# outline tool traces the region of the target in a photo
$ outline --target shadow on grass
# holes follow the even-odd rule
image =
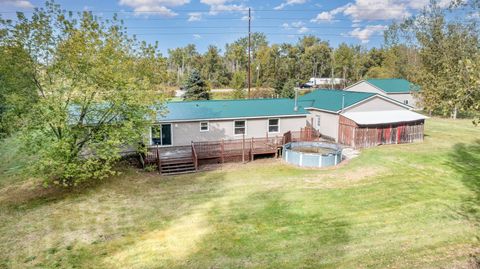
[[[470,189],[475,194],[472,196],[464,199],[464,207],[463,209],[465,217],[476,222],[477,225],[480,225],[480,140],[476,140],[474,143],[470,144],[461,143],[454,145],[452,153],[450,153],[450,159],[448,164],[458,172],[461,174],[461,179],[464,185]]]
[[[304,213],[301,205],[282,199],[282,193],[268,192],[258,192],[231,203],[227,207],[210,211],[210,221],[214,223],[214,231],[204,238],[198,247],[198,251],[185,259],[181,265],[175,267],[224,268],[240,268],[244,267],[267,268],[286,268],[305,267],[310,268],[331,267],[341,261],[350,238],[348,234],[350,224],[342,220],[334,220],[322,216],[321,212]]]
[[[69,196],[80,195],[89,191],[97,188],[108,183],[112,179],[104,179],[106,180],[92,181],[73,187],[66,187],[55,185],[43,186],[41,181],[33,181],[24,182],[23,184],[13,185],[0,190],[0,201],[2,201],[2,205],[14,209],[32,209],[36,207],[61,200]]]

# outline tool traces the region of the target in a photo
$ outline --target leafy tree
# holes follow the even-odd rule
[[[380,66],[376,66],[369,69],[365,76],[368,78],[390,78],[394,77],[392,73],[387,68]]]
[[[480,124],[480,53],[478,53],[471,58],[464,61],[461,61],[459,65],[461,70],[457,77],[461,84],[466,86],[461,88],[460,96],[462,97],[459,101],[459,108],[464,111],[469,112],[475,112],[474,121],[475,126]]]
[[[168,52],[169,56],[168,61],[169,70],[176,73],[176,83],[178,86],[183,79],[184,79],[184,75],[189,73],[193,69],[198,69],[201,65],[200,60],[201,62],[201,57],[199,53],[198,53],[194,44],[189,44],[186,46],[181,48],[169,49]]]
[[[27,71],[24,75],[28,80],[33,82],[38,101],[30,106],[21,130],[25,152],[35,156],[35,160],[30,167],[33,174],[42,177],[47,184],[52,182],[65,185],[74,185],[86,180],[104,178],[116,173],[113,165],[120,157],[120,147],[127,145],[135,145],[142,141],[146,127],[150,125],[156,113],[153,105],[161,100],[156,91],[152,90],[162,80],[161,65],[155,47],[140,43],[124,34],[124,29],[115,17],[111,22],[103,22],[88,12],[74,14],[65,12],[57,5],[52,2],[47,2],[44,8],[35,9],[30,19],[18,12],[17,22],[2,21],[5,35],[1,38],[2,46],[24,48],[29,57],[18,57],[19,66],[24,66]]]
[[[415,33],[414,41],[419,47],[419,57],[421,62],[416,79],[416,82],[422,87],[421,96],[424,108],[429,111],[436,111],[446,115],[450,113],[454,119],[458,111],[464,109],[465,91],[471,85],[463,84],[464,80],[457,79],[461,76],[462,70],[461,62],[466,63],[472,60],[472,57],[478,53],[479,47],[479,37],[474,26],[458,22],[447,22],[445,18],[445,11],[433,2],[428,8],[422,12],[421,17],[410,19],[405,22],[402,27]]]
[[[345,80],[346,80],[352,77],[351,72],[352,74],[355,53],[353,48],[344,43],[343,43],[339,45],[339,46],[334,52],[334,63],[335,63],[334,67],[335,71],[334,73],[339,74],[341,74],[341,77]],[[343,85],[344,88],[347,85]]]
[[[245,98],[245,88],[246,82],[245,84],[246,79],[246,75],[245,72],[236,72],[235,74],[234,72],[233,78],[231,83],[231,87],[234,89],[233,96],[234,99],[240,99]]]
[[[294,98],[295,96],[296,79],[289,79],[283,86],[281,94],[281,97],[286,98]]]
[[[184,85],[186,92],[184,98],[186,100],[209,100],[210,98],[210,90],[208,86],[204,80],[201,77],[200,73],[195,69],[193,70],[192,70]]]
[[[305,52],[302,56],[301,60],[304,65],[302,71],[302,77],[306,78],[309,77],[322,77],[330,75],[327,67],[331,65],[331,53],[332,51],[328,43],[329,42],[320,42],[322,43],[315,44],[306,48]]]
[[[32,72],[28,66],[23,65],[24,61],[30,61],[28,53],[22,47],[16,46],[2,46],[0,49],[0,137],[9,135],[22,126],[22,118],[29,113],[30,107],[36,103],[38,99],[33,81],[29,79],[28,74]]]
[[[205,78],[210,82],[213,87],[220,87],[228,84],[229,79],[229,75],[224,67],[223,58],[221,54],[219,49],[215,46],[210,45],[207,50],[203,56],[202,63],[203,61],[202,68],[202,73]]]
[[[281,97],[283,93],[283,88],[285,83],[286,82],[282,80],[278,80],[273,82],[274,93],[276,97]]]
[[[225,56],[226,60],[229,64],[228,65],[231,72],[235,72],[243,70],[247,70],[248,56],[248,37],[243,37],[230,44],[226,44],[226,52]],[[256,60],[258,51],[263,47],[268,46],[268,43],[265,34],[261,33],[252,33],[251,38],[251,60],[254,61]]]

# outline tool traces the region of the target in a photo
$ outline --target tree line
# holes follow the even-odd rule
[[[312,35],[307,35],[300,38],[294,43],[269,44],[265,33],[252,33],[251,60],[251,77],[252,87],[261,88],[273,88],[281,91],[284,84],[291,80],[302,84],[312,77],[337,77],[346,79],[345,85],[359,80],[366,77],[377,77],[381,78],[394,77],[404,77],[408,75],[405,64],[409,63],[411,54],[415,52],[402,45],[386,48],[374,48],[368,49],[360,45],[350,45],[343,43],[336,47],[331,46],[328,42]],[[224,49],[211,45],[203,54],[198,52],[194,44],[168,50],[168,55],[163,58],[166,63],[167,84],[171,86],[182,86],[186,78],[192,70],[197,70],[212,88],[221,88],[230,87],[235,89],[240,84],[246,87],[248,66],[248,37],[242,37],[232,43],[226,44]]]

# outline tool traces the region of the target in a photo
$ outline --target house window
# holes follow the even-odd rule
[[[408,100],[404,100],[404,104],[408,105],[409,101],[408,103]]]
[[[320,115],[316,115],[315,121],[316,125],[316,127],[320,127],[321,123],[321,119]]]
[[[205,132],[209,131],[209,122],[200,122],[200,132]]]
[[[234,121],[234,133],[235,135],[239,135],[246,134],[246,122],[244,121]]]
[[[268,132],[272,133],[276,133],[279,132],[279,119],[269,119],[268,122]]]

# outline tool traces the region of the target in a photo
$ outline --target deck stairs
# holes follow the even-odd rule
[[[194,161],[192,157],[193,156],[177,156],[173,158],[172,157],[161,159],[160,173],[162,174],[169,175],[179,174],[192,173],[196,172]]]

